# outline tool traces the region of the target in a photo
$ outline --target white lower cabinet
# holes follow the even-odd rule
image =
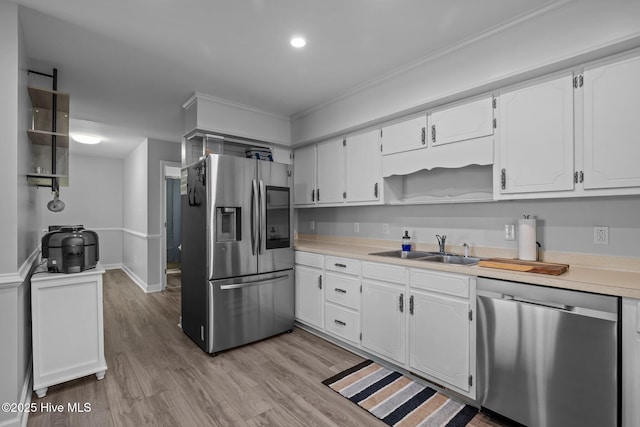
[[[40,399],[46,395],[49,386],[86,376],[95,374],[98,380],[103,380],[107,368],[104,352],[103,303],[103,290],[102,277],[104,270],[99,263],[94,269],[72,274],[59,274],[47,273],[34,275],[31,279],[33,366],[33,389]]]
[[[323,309],[324,299],[323,286],[324,274],[323,270],[324,258],[322,255],[303,252],[296,252],[295,283],[295,314],[296,320],[315,327],[322,328],[324,324],[323,317]]]
[[[325,256],[325,262],[326,278],[324,311],[325,315],[324,327],[326,332],[349,341],[351,345],[360,345],[360,261],[343,257]]]
[[[410,349],[409,354],[409,364],[412,369],[443,381],[465,391],[469,391],[470,362],[469,323],[468,315],[470,308],[469,302],[425,292],[412,291],[410,297],[409,336]]]
[[[401,266],[397,265],[300,252],[296,252],[296,320],[328,334],[343,342],[402,367],[427,379],[474,399],[476,394],[474,380],[476,367],[475,358],[475,278],[469,276]]]
[[[475,390],[473,379],[475,372],[475,322],[473,318],[473,310],[475,306],[475,287],[472,278],[461,275],[414,269],[410,269],[409,324],[409,369],[475,399]]]
[[[360,329],[359,312],[352,310],[333,304],[329,303],[325,305],[325,327],[326,331],[340,337],[357,344],[359,341]]]
[[[362,297],[362,347],[401,364],[406,362],[406,346],[405,335],[406,325],[405,304],[407,297],[405,287],[392,284],[363,279],[362,284],[363,288]]]
[[[637,402],[640,402],[640,300],[624,298],[622,306],[622,427],[635,427],[640,426],[640,407]]]

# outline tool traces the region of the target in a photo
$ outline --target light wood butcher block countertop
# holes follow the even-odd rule
[[[570,268],[567,272],[557,276],[497,269],[484,267],[457,265],[370,255],[370,253],[399,249],[399,244],[386,240],[363,239],[326,236],[299,235],[295,242],[295,250],[383,263],[419,268],[507,280],[594,293],[640,299],[640,258],[613,257],[582,254],[573,254],[554,252],[543,252],[543,261],[569,264]],[[470,255],[484,258],[493,257],[516,258],[517,252],[506,249],[472,247]],[[415,250],[430,251],[438,251],[437,245],[418,244]],[[447,252],[462,253],[462,248],[446,246]]]

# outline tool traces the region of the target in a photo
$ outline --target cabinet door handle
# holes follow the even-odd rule
[[[319,203],[320,200],[319,189],[316,189],[316,199]]]
[[[380,185],[376,182],[374,185],[374,197],[377,198],[378,198],[378,185]]]
[[[501,187],[504,191],[506,188],[506,170],[504,167],[501,171]]]
[[[312,202],[316,201],[315,200],[315,191],[316,190],[312,189],[311,194]]]
[[[424,127],[422,127],[421,134],[421,140],[423,145],[425,145],[426,141],[426,128]]]
[[[584,172],[582,171],[580,171],[579,176],[579,182],[582,183],[584,182]]]
[[[433,124],[431,129],[432,137],[432,142],[436,143],[436,126],[434,125]]]
[[[401,293],[399,296],[399,310],[400,312],[404,312],[404,294]]]
[[[320,276],[322,275],[318,276],[318,285],[319,289],[322,289],[322,276]]]
[[[342,320],[334,319],[334,323],[335,323],[342,326],[346,326],[346,322],[340,321]]]
[[[337,267],[344,268],[348,267],[347,266],[346,264],[338,263],[333,264]]]
[[[344,289],[338,288],[334,288],[334,289],[336,292],[345,294],[348,292]]]
[[[579,173],[577,170],[574,174],[574,183],[576,183],[576,185],[579,181]]]
[[[414,313],[414,296],[412,295],[410,296],[409,305],[409,310],[411,315],[415,314]]]

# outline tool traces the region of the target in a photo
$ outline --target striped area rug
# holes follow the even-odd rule
[[[322,382],[323,383],[369,412],[390,426],[459,427],[465,426],[479,412],[476,408],[455,401],[440,393],[428,387],[423,386],[397,372],[388,369],[371,361],[367,360]]]

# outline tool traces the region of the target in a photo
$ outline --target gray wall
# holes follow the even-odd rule
[[[39,230],[46,230],[49,225],[56,224],[82,224],[87,228],[97,232],[100,240],[100,259],[102,264],[108,267],[122,264],[123,260],[123,180],[124,161],[121,159],[80,155],[71,151],[69,160],[70,168],[70,175],[69,186],[60,188],[60,198],[65,204],[65,209],[61,212],[51,212],[44,208]],[[39,205],[44,207],[52,198],[50,189],[41,187],[38,191]]]
[[[30,322],[31,314],[29,281],[25,279],[30,266],[30,256],[36,250],[38,242],[38,212],[42,207],[37,204],[35,188],[27,186],[25,174],[31,167],[31,158],[28,139],[25,132],[29,108],[28,94],[26,88],[27,77],[26,56],[18,13],[18,6],[12,2],[0,0],[0,89],[0,136],[2,151],[0,158],[0,175],[2,203],[0,213],[3,235],[0,256],[0,402],[19,402],[25,397],[22,393],[30,394],[28,379],[30,374],[31,346],[31,333]],[[24,417],[21,413],[0,412],[0,426],[20,426]]]
[[[148,188],[147,195],[148,199],[147,203],[148,209],[148,232],[149,236],[147,249],[148,251],[148,283],[155,289],[161,288],[163,271],[163,250],[164,244],[162,240],[164,238],[163,215],[165,208],[163,203],[164,199],[162,194],[163,190],[164,172],[161,165],[162,161],[181,163],[181,143],[156,140],[149,139],[148,156]]]
[[[145,140],[133,150],[124,160],[123,216],[124,229],[123,240],[123,267],[136,278],[139,285],[148,283],[147,270],[147,254],[146,247],[147,225],[147,156],[148,142]]]
[[[640,257],[640,196],[608,197],[520,201],[505,201],[489,203],[450,204],[434,205],[345,207],[302,209],[297,210],[297,233],[384,239],[392,240],[399,245],[403,230],[409,230],[415,242],[436,244],[435,234],[446,234],[448,244],[459,245],[465,242],[475,246],[517,249],[517,241],[504,241],[504,224],[516,224],[523,214],[530,214],[538,219],[537,236],[544,250],[618,256]],[[593,229],[595,225],[609,227],[609,246],[593,244]],[[384,223],[389,224],[390,233],[386,235],[382,233]],[[360,222],[360,233],[354,233],[354,222]],[[311,220],[315,221],[315,230],[310,229]],[[453,247],[454,251],[462,249]]]
[[[124,224],[123,247],[123,264],[125,269],[134,276],[134,280],[146,291],[157,291],[161,289],[162,281],[162,239],[163,235],[162,212],[164,208],[162,204],[162,189],[163,173],[161,165],[161,161],[180,162],[181,158],[181,143],[146,139],[127,156],[124,161],[123,218]]]

